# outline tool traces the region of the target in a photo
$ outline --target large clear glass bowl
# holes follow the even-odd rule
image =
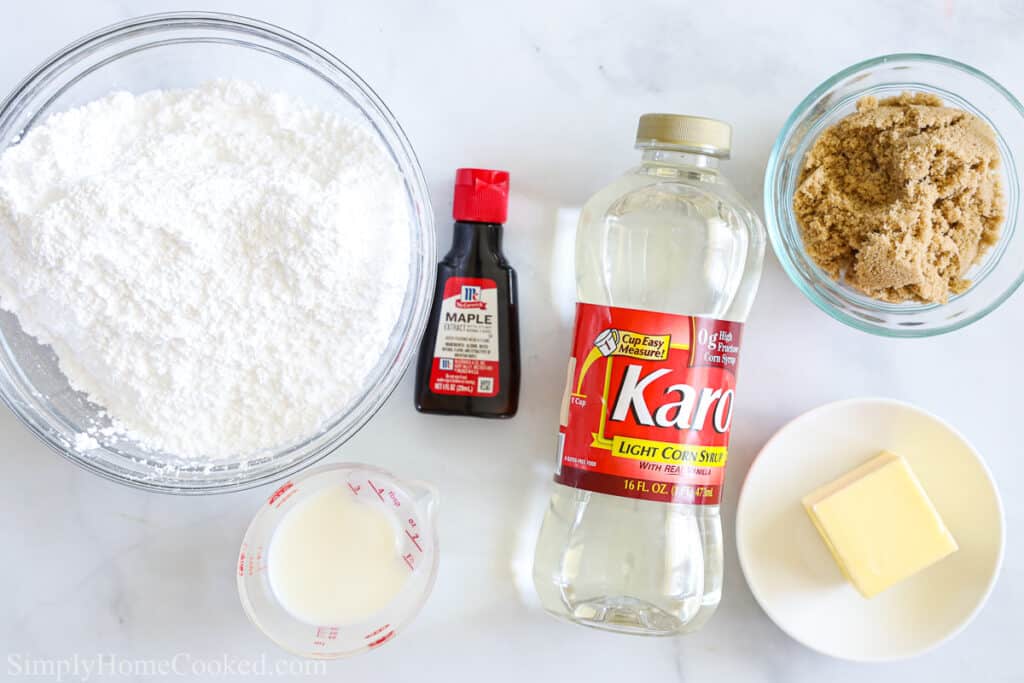
[[[1021,189],[1014,151],[1024,149],[1024,109],[1015,97],[993,79],[969,66],[945,58],[918,54],[899,54],[880,57],[851,66],[828,79],[806,97],[788,119],[778,137],[768,161],[764,186],[764,205],[770,241],[781,264],[794,283],[822,310],[844,323],[869,333],[897,337],[923,337],[952,331],[978,320],[1002,304],[1024,282],[1024,239],[1016,235]],[[995,131],[1002,160],[1001,171],[1006,203],[1006,217],[999,240],[967,274],[973,285],[944,304],[902,303],[894,304],[877,301],[831,278],[807,255],[793,208],[793,198],[804,156],[821,132],[855,110],[856,101],[865,96],[890,97],[907,91],[933,93],[949,105],[966,110],[986,121]]]
[[[237,16],[207,13],[173,13],[141,17],[100,30],[68,46],[31,73],[0,106],[0,149],[5,149],[51,113],[78,106],[117,90],[139,92],[155,89],[193,87],[213,78],[233,78],[256,82],[268,89],[286,92],[350,120],[362,122],[374,129],[402,174],[409,205],[411,246],[408,288],[401,316],[361,395],[314,434],[294,443],[227,461],[183,459],[172,454],[147,452],[125,438],[82,453],[74,448],[74,436],[96,420],[99,408],[69,386],[51,349],[25,334],[14,316],[0,310],[0,396],[23,423],[50,447],[74,462],[102,476],[140,488],[182,494],[225,492],[256,486],[285,476],[321,459],[360,429],[390,395],[416,352],[429,310],[435,275],[435,239],[432,212],[422,171],[408,140],[387,107],[361,78],[329,52],[301,37],[265,23]]]

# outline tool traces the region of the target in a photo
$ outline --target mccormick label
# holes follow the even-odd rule
[[[498,303],[497,284],[493,279],[452,277],[446,280],[430,377],[430,390],[437,394],[489,397],[497,395],[499,390]]]
[[[582,304],[577,306],[574,340],[562,410],[555,482],[596,492],[647,500],[696,504],[719,504],[734,406],[737,365],[742,324],[709,318]]]

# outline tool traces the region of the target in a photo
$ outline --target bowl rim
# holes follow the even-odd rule
[[[802,119],[815,103],[838,83],[863,71],[886,63],[899,61],[935,64],[960,71],[988,86],[1008,102],[1024,121],[1024,105],[1006,88],[983,71],[954,59],[926,53],[891,53],[860,61],[837,72],[820,83],[804,97],[785,120],[773,144],[766,164],[762,192],[762,199],[768,236],[775,254],[787,276],[809,300],[835,320],[862,332],[893,338],[922,338],[941,335],[961,329],[989,315],[1009,299],[1024,283],[1024,269],[1009,286],[981,309],[944,324],[932,328],[913,327],[890,328],[863,320],[833,306],[815,291],[799,273],[784,247],[786,240],[776,219],[778,208],[774,195],[774,190],[779,181],[778,172],[783,149],[798,121]],[[1017,214],[1019,207],[1013,207]]]
[[[254,476],[207,483],[200,479],[176,481],[129,475],[104,459],[97,459],[62,446],[30,419],[6,391],[0,391],[0,399],[22,424],[49,448],[76,465],[105,479],[137,489],[177,495],[206,495],[242,491],[279,481],[315,464],[334,452],[359,431],[381,408],[396,389],[414,357],[427,322],[436,278],[434,214],[422,166],[403,128],[379,95],[350,67],[326,49],[304,37],[269,22],[233,13],[198,11],[174,11],[145,14],[107,25],[71,42],[45,59],[16,84],[0,103],[0,119],[5,117],[12,106],[56,68],[109,40],[136,33],[171,28],[214,29],[236,34],[256,36],[305,53],[350,82],[370,107],[357,106],[375,127],[386,127],[394,140],[383,140],[391,155],[404,158],[411,175],[398,165],[410,204],[410,223],[419,223],[423,265],[416,264],[416,248],[412,248],[411,276],[418,269],[423,270],[418,282],[411,281],[406,294],[419,293],[408,311],[407,337],[398,341],[393,361],[382,369],[379,377],[370,377],[360,397],[346,410],[326,424],[336,427],[349,415],[359,413],[349,426],[313,448],[304,456],[281,467],[269,467]],[[306,435],[287,448],[295,449],[329,433],[326,427],[317,434]],[[299,62],[299,66],[310,68],[311,64]],[[342,88],[339,94],[352,99]],[[384,391],[371,391],[383,385]]]

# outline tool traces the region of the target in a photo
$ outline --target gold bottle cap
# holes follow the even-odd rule
[[[660,146],[668,146],[684,149],[690,149],[721,158],[728,158],[731,150],[731,125],[722,121],[704,117],[656,113],[648,113],[640,117],[636,137],[636,144],[641,147]]]

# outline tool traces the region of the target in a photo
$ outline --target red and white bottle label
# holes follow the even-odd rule
[[[445,283],[430,378],[430,390],[437,394],[489,397],[497,395],[499,390],[499,332],[497,283],[492,279],[451,277]]]
[[[577,306],[574,340],[562,409],[555,482],[596,492],[646,500],[695,504],[718,504],[721,496],[734,403],[737,365],[742,324],[709,318],[582,304]]]

